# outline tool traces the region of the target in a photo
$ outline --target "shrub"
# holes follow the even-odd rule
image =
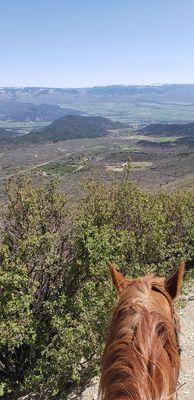
[[[59,192],[54,181],[36,186],[27,178],[20,178],[9,182],[5,188],[8,201],[4,215],[4,223],[2,231],[0,278],[0,395],[4,396],[11,391],[38,390],[39,393],[45,389],[49,390],[50,395],[62,392],[68,384],[93,375],[97,372],[107,324],[115,299],[115,294],[110,281],[107,269],[107,261],[111,260],[120,267],[126,275],[135,276],[152,271],[161,274],[169,273],[183,258],[189,259],[193,255],[194,241],[194,226],[192,194],[177,192],[171,195],[164,193],[148,194],[125,179],[121,182],[106,184],[102,182],[89,181],[85,188],[85,194],[79,209],[70,205],[64,195]]]
[[[69,318],[66,312],[66,297],[70,288],[69,267],[72,257],[72,221],[70,208],[64,196],[58,192],[53,181],[46,185],[42,184],[36,189],[28,179],[22,178],[15,181],[9,181],[6,187],[6,192],[8,200],[8,205],[6,209],[4,225],[2,232],[0,279],[1,294],[0,301],[0,361],[0,369],[1,385],[7,393],[21,385],[30,386],[40,382],[43,383],[49,373],[44,364],[48,350],[60,335],[60,331],[66,325],[65,320]]]
[[[178,191],[170,195],[164,192],[152,194],[147,193],[135,185],[124,179],[119,183],[114,182],[109,185],[102,183],[90,182],[84,202],[83,211],[83,222],[81,228],[85,230],[84,250],[88,245],[93,256],[93,262],[96,266],[100,257],[102,259],[104,253],[114,262],[120,266],[125,274],[135,277],[150,271],[164,275],[174,268],[180,260],[188,259],[193,255],[194,245],[194,228],[193,197],[192,193]],[[100,243],[100,248],[97,247],[95,243]]]

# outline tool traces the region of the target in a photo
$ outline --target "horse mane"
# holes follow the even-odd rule
[[[179,367],[179,354],[172,314],[172,320],[167,317],[162,309],[162,304],[159,310],[158,302],[154,297],[154,292],[160,292],[168,301],[173,314],[172,301],[164,287],[164,281],[160,278],[151,275],[137,280],[131,281],[126,289],[121,295],[118,303],[114,311],[106,341],[102,362],[102,371],[100,385],[101,400],[131,399],[136,400],[163,400],[172,399],[173,392],[176,390],[176,385]],[[169,370],[171,373],[169,377]]]

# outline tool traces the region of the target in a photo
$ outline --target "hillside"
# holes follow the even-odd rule
[[[62,118],[58,119],[48,126],[42,130],[37,132],[32,132],[22,138],[18,139],[18,143],[34,143],[55,142],[63,140],[72,139],[77,139],[97,137],[105,136],[108,130],[120,128],[124,125],[118,122],[114,122],[109,119],[101,117],[87,116],[69,115]]]
[[[138,133],[150,136],[163,137],[172,137],[174,136],[178,138],[173,141],[173,145],[186,145],[190,147],[194,147],[194,123],[190,123],[186,124],[151,124],[138,131]],[[148,140],[140,140],[139,143],[140,145],[153,146],[168,147],[172,145],[172,142],[156,142]]]
[[[63,108],[57,105],[39,104],[38,105],[31,103],[20,103],[12,101],[7,103],[0,102],[0,121],[25,122],[30,122],[28,121],[37,122],[42,122],[46,121],[51,122],[57,119],[66,115],[72,114],[72,115],[81,113],[77,111],[72,109],[67,108]]]
[[[0,126],[0,136],[1,140],[3,138],[7,138],[9,135],[9,137],[12,136],[16,136],[17,133],[13,130],[5,128],[1,128]]]
[[[0,144],[8,142],[8,141],[13,139],[14,138],[18,136],[18,131],[13,129],[9,129],[0,127]]]
[[[163,136],[194,136],[194,123],[189,123],[187,124],[151,124],[138,131],[146,135]]]

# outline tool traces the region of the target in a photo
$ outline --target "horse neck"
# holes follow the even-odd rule
[[[113,315],[104,351],[102,363],[102,373],[100,387],[103,400],[125,400],[129,399],[138,400],[170,400],[170,395],[174,392],[177,380],[179,365],[179,357],[173,323],[170,319],[160,312],[161,308],[157,312],[157,302],[153,301],[153,307],[150,295],[150,283],[145,281],[131,287],[122,295]]]

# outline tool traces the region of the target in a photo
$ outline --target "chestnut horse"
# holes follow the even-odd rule
[[[176,273],[168,279],[156,277],[152,275],[148,275],[144,277],[132,280],[126,279],[117,271],[113,267],[110,262],[109,266],[113,282],[119,294],[119,301],[114,311],[106,341],[102,362],[102,371],[100,385],[100,397],[103,400],[172,400],[176,390],[179,371],[180,359],[180,351],[178,338],[179,328],[178,318],[175,313],[173,305],[173,301],[178,294],[183,280],[184,268],[184,263],[182,263]]]

